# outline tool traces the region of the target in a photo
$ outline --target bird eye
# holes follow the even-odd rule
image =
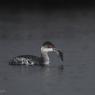
[[[48,48],[53,48],[53,46],[52,45],[48,45]]]

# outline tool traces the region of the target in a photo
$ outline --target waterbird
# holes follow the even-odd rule
[[[31,66],[35,65],[46,66],[50,64],[50,59],[48,53],[51,52],[55,52],[60,58],[62,62],[63,60],[63,52],[61,50],[57,49],[53,43],[49,41],[46,41],[42,44],[41,49],[41,55],[40,56],[30,55],[22,55],[16,56],[10,59],[9,64],[12,65],[33,65]]]

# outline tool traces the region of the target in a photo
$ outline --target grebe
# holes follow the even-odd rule
[[[45,65],[49,65],[50,62],[48,54],[50,52],[54,52],[58,54],[62,61],[63,61],[63,53],[59,50],[57,50],[54,44],[49,41],[47,41],[43,43],[41,47],[41,56],[39,57],[31,55],[23,55],[17,56],[12,58],[9,62],[10,65],[40,65],[44,66]]]

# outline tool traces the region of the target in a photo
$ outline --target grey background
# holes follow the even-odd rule
[[[0,37],[1,41],[2,39],[6,40],[4,39],[24,40],[28,40],[35,39],[36,36],[36,39],[41,39],[48,38],[50,39],[57,38],[55,39],[60,38],[68,39],[70,38],[74,39],[75,38],[78,36],[80,37],[89,36],[89,33],[92,37],[93,36],[95,28],[95,22],[94,24],[95,18],[95,10],[93,9],[80,9],[56,10],[49,10],[51,11],[40,10],[30,11],[22,9],[19,12],[13,13],[11,11],[7,10],[0,14]]]
[[[82,1],[82,3],[78,1],[78,3],[73,3],[68,0],[66,1],[64,5],[61,1],[54,4],[53,3],[53,0],[49,0],[52,1],[52,2],[46,3],[42,6],[42,3],[33,3],[31,7],[31,5],[20,2],[15,4],[7,4],[5,5],[1,4],[0,9],[0,95],[64,95],[94,95],[95,93],[95,73],[94,75],[95,69],[95,23],[95,9],[92,5],[95,3],[86,2],[88,3]],[[55,44],[57,48],[61,49],[64,53],[64,63],[61,62],[58,57],[54,54],[49,55],[51,63],[49,67],[41,68],[42,67],[20,66],[12,66],[8,65],[9,60],[13,57],[18,55],[25,54],[31,54],[40,56],[40,48],[42,43],[47,40],[49,40]],[[64,64],[64,70],[61,70],[60,67],[61,64]]]

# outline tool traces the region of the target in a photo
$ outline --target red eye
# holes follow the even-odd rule
[[[48,45],[48,48],[53,48],[53,46],[52,45]]]

